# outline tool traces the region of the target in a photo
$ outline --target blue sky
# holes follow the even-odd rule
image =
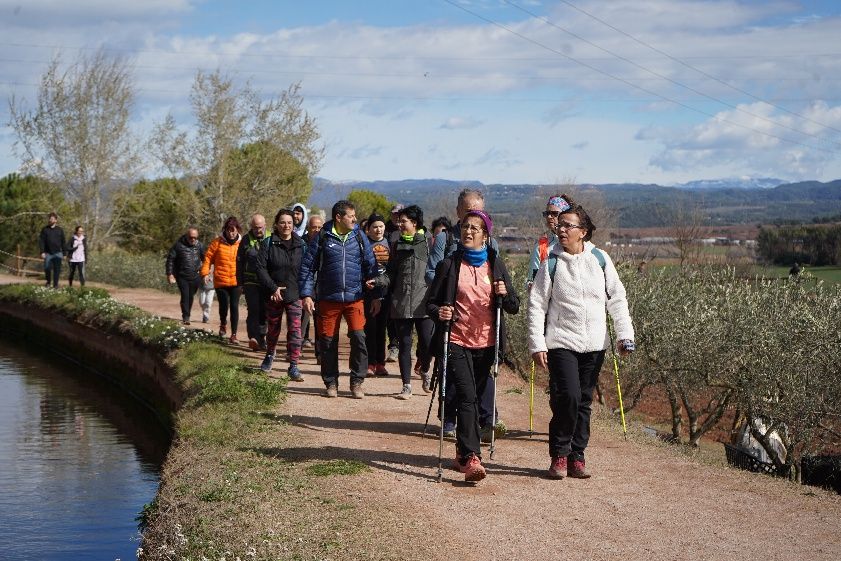
[[[300,81],[308,112],[317,119],[327,151],[319,175],[335,180],[423,178],[476,179],[487,183],[630,182],[676,183],[695,179],[747,176],[829,180],[841,177],[841,5],[834,1],[642,0],[485,0],[249,2],[186,0],[149,0],[130,4],[111,0],[34,0],[0,1],[0,96],[16,95],[32,103],[38,78],[56,51],[68,60],[99,47],[131,57],[140,94],[135,119],[139,131],[146,131],[170,112],[185,126],[190,118],[187,98],[195,69],[224,71],[270,95]],[[18,169],[11,129],[0,128],[0,173]],[[9,110],[4,102],[0,114],[5,123]],[[148,174],[156,174],[154,162],[148,162]]]

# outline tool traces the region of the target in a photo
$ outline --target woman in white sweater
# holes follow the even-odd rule
[[[557,232],[559,242],[540,266],[529,295],[528,316],[529,349],[536,365],[549,370],[550,405],[553,414],[549,426],[549,442],[551,461],[548,477],[559,479],[564,477],[589,478],[589,473],[585,469],[584,452],[589,441],[592,397],[607,348],[610,344],[605,309],[611,314],[617,334],[617,351],[624,356],[633,350],[634,331],[628,309],[625,289],[609,256],[588,243],[596,227],[580,204],[563,209],[558,219]]]

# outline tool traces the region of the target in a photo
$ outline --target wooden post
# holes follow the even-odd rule
[[[17,244],[16,253],[16,267],[18,276],[23,276],[23,264],[21,252],[21,248],[20,244]]]

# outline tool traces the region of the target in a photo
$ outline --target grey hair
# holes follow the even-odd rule
[[[464,188],[458,195],[458,204],[463,206],[466,199],[469,198],[474,197],[484,201],[484,195],[482,191],[477,189],[468,188]]]

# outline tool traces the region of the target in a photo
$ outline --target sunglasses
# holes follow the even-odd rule
[[[544,211],[543,210],[542,214],[543,218],[550,217],[556,218],[561,214],[560,211]]]

